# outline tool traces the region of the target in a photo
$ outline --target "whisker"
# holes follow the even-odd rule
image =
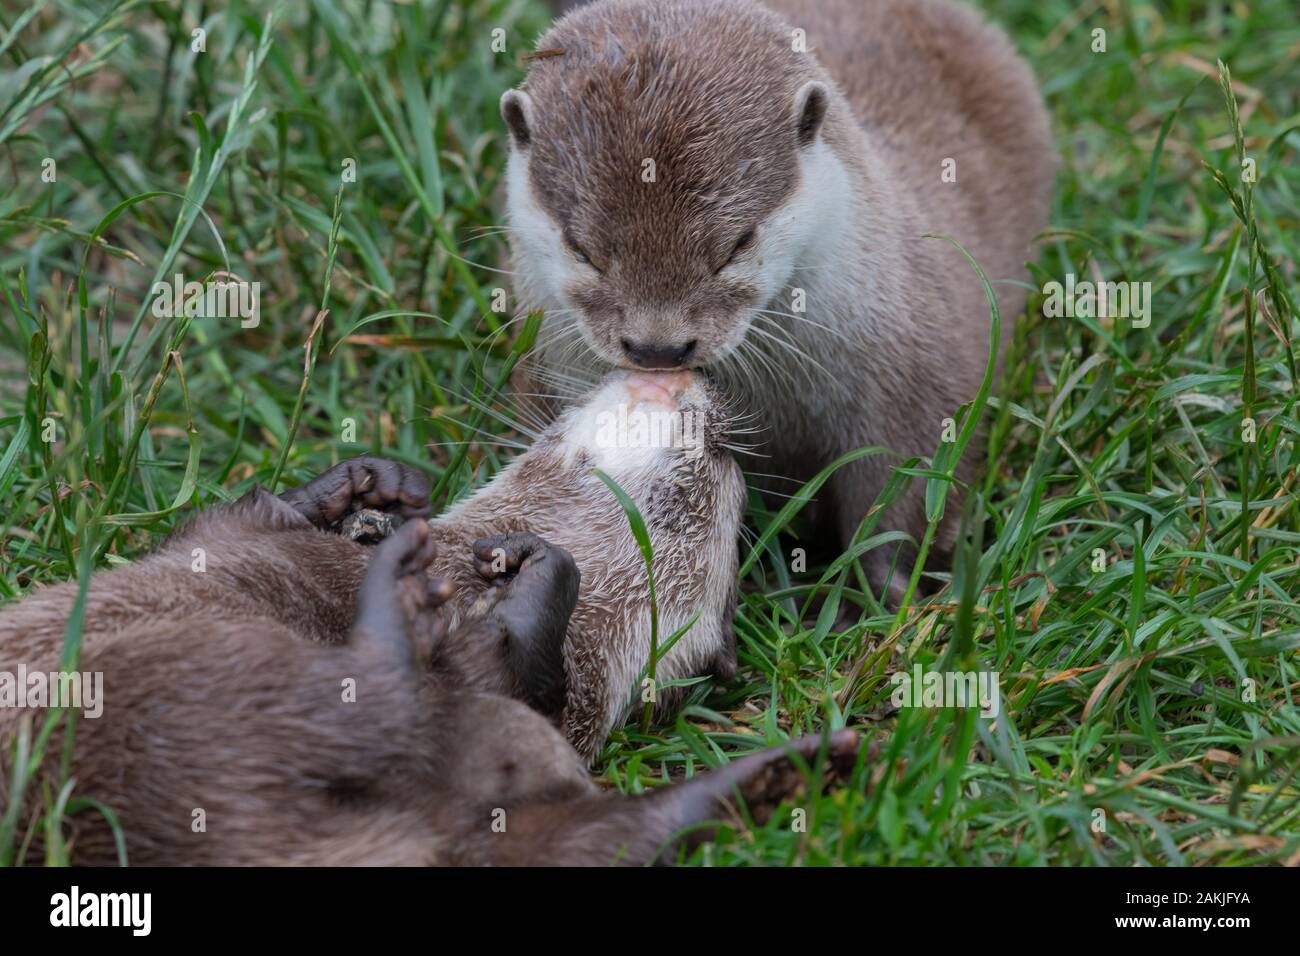
[[[802,486],[805,482],[787,475],[783,475],[754,471],[746,468],[744,473],[748,476],[752,476],[778,480],[785,481]]]
[[[845,342],[853,341],[842,330],[815,320],[803,314],[782,312],[768,309],[754,310],[760,314],[767,316],[776,316],[790,318],[804,323],[832,335]]]
[[[466,264],[487,271],[503,275],[512,276],[517,275],[516,271],[499,269],[476,262],[447,250],[448,256]]]
[[[526,452],[529,446],[519,443],[502,440],[489,441],[479,437],[474,437],[465,440],[440,442],[426,442],[424,447],[433,448],[459,448],[467,443],[473,445],[499,447],[513,451]]]

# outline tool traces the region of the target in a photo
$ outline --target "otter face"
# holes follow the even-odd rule
[[[831,96],[806,57],[791,52],[788,32],[744,8],[764,28],[757,39],[732,37],[725,3],[718,5],[720,22],[710,24],[708,7],[671,3],[622,6],[595,4],[564,19],[538,45],[565,51],[534,63],[524,89],[506,92],[500,106],[512,140],[506,190],[517,291],[527,306],[550,310],[542,341],[583,343],[601,362],[630,369],[679,369],[709,366],[741,347],[752,326],[764,335],[762,310],[789,311],[789,304],[771,305],[791,283],[842,207],[849,176],[820,134]],[[684,37],[682,17],[692,18]]]

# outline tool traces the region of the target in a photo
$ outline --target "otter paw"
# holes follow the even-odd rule
[[[541,563],[552,550],[567,556],[567,552],[551,546],[541,537],[530,532],[512,532],[480,538],[472,546],[475,567],[479,574],[496,584],[503,584],[512,576],[518,573],[525,564],[534,565]]]
[[[475,569],[495,585],[509,588],[507,595],[497,602],[493,611],[513,630],[524,630],[539,620],[562,618],[565,624],[576,605],[580,574],[571,553],[530,532],[517,532],[480,538],[472,546]]]
[[[823,743],[821,736],[801,736],[761,754],[745,771],[736,788],[753,820],[760,826],[765,824],[781,804],[799,796],[805,789],[808,779],[790,755],[795,753],[809,768],[814,766]],[[857,757],[859,738],[855,731],[846,728],[831,735],[822,772],[823,781],[842,783],[851,772]]]
[[[430,577],[426,572],[436,553],[436,545],[426,521],[417,520],[406,523],[376,549],[358,593],[357,608],[354,629],[374,635],[405,638],[411,625],[426,611],[438,607],[452,595],[451,583],[444,579]]]
[[[532,533],[514,533],[481,538],[473,544],[474,564],[479,573],[507,591],[493,607],[489,615],[506,634],[511,666],[525,701],[542,714],[557,714],[564,703],[565,685],[563,646],[570,618],[577,603],[580,574],[572,555]]]
[[[329,528],[338,524],[348,515],[363,508],[382,510],[403,519],[426,518],[431,514],[430,487],[427,478],[415,468],[386,459],[373,456],[362,456],[338,464],[300,487],[283,492],[279,497],[294,508],[318,528]]]

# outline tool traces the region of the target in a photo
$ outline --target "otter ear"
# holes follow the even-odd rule
[[[829,102],[829,95],[826,86],[818,81],[809,81],[800,88],[795,96],[794,113],[797,123],[798,146],[803,147],[813,144],[822,125]]]
[[[531,136],[530,131],[533,116],[531,98],[524,91],[511,89],[505,92],[500,99],[500,112],[509,130],[513,144],[516,148],[523,150],[528,148]]]

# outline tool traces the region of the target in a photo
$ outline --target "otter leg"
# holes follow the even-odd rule
[[[173,548],[197,539],[229,532],[252,534],[310,528],[310,522],[298,511],[259,485],[255,485],[237,500],[204,510],[180,526],[169,535],[164,547]]]
[[[591,796],[574,800],[537,802],[505,811],[505,831],[472,841],[477,860],[462,861],[505,865],[643,865],[667,860],[679,842],[695,843],[712,836],[738,796],[757,820],[766,819],[779,803],[794,796],[805,781],[792,756],[807,764],[814,762],[825,745],[829,776],[845,774],[855,764],[859,743],[856,731],[840,730],[825,741],[819,737],[802,737],[737,760],[683,783],[640,797]]]
[[[417,520],[406,523],[377,548],[358,592],[357,605],[350,644],[359,651],[373,650],[385,655],[393,655],[408,666],[414,680],[414,670],[409,667],[414,662],[415,652],[411,639],[411,626],[426,609],[434,608],[446,601],[452,594],[450,582],[440,578],[431,578],[425,572],[437,552],[427,521]],[[436,628],[442,625],[436,618],[431,624]],[[442,634],[437,633],[433,637],[435,644]]]
[[[880,517],[874,532],[901,531],[912,536],[912,542],[890,543],[877,547],[863,555],[862,564],[874,595],[888,608],[897,608],[905,595],[916,553],[915,542],[920,540],[926,526],[923,483],[913,481]],[[877,456],[853,461],[839,469],[828,482],[829,498],[841,549],[849,547],[875,497],[875,489],[882,489],[890,479],[894,462]]]
[[[472,547],[478,573],[506,588],[506,594],[493,607],[488,617],[505,631],[510,666],[528,704],[543,714],[557,714],[563,705],[566,691],[563,643],[578,596],[581,575],[571,554],[531,533],[512,533],[481,538]]]
[[[805,764],[812,764],[824,747],[828,765],[826,769],[829,776],[842,778],[853,768],[859,748],[859,734],[851,729],[841,729],[824,740],[821,736],[802,736],[733,761],[718,769],[691,779],[686,783],[657,792],[649,798],[661,800],[684,827],[716,818],[718,808],[739,795],[757,822],[765,822],[781,801],[796,793],[804,781],[804,775],[791,757],[796,756]]]
[[[300,487],[283,492],[279,498],[290,505],[316,527],[325,529],[337,524],[350,513],[364,507],[392,512],[404,519],[427,518],[431,514],[430,485],[423,473],[407,465],[374,456],[361,456],[340,463]]]

